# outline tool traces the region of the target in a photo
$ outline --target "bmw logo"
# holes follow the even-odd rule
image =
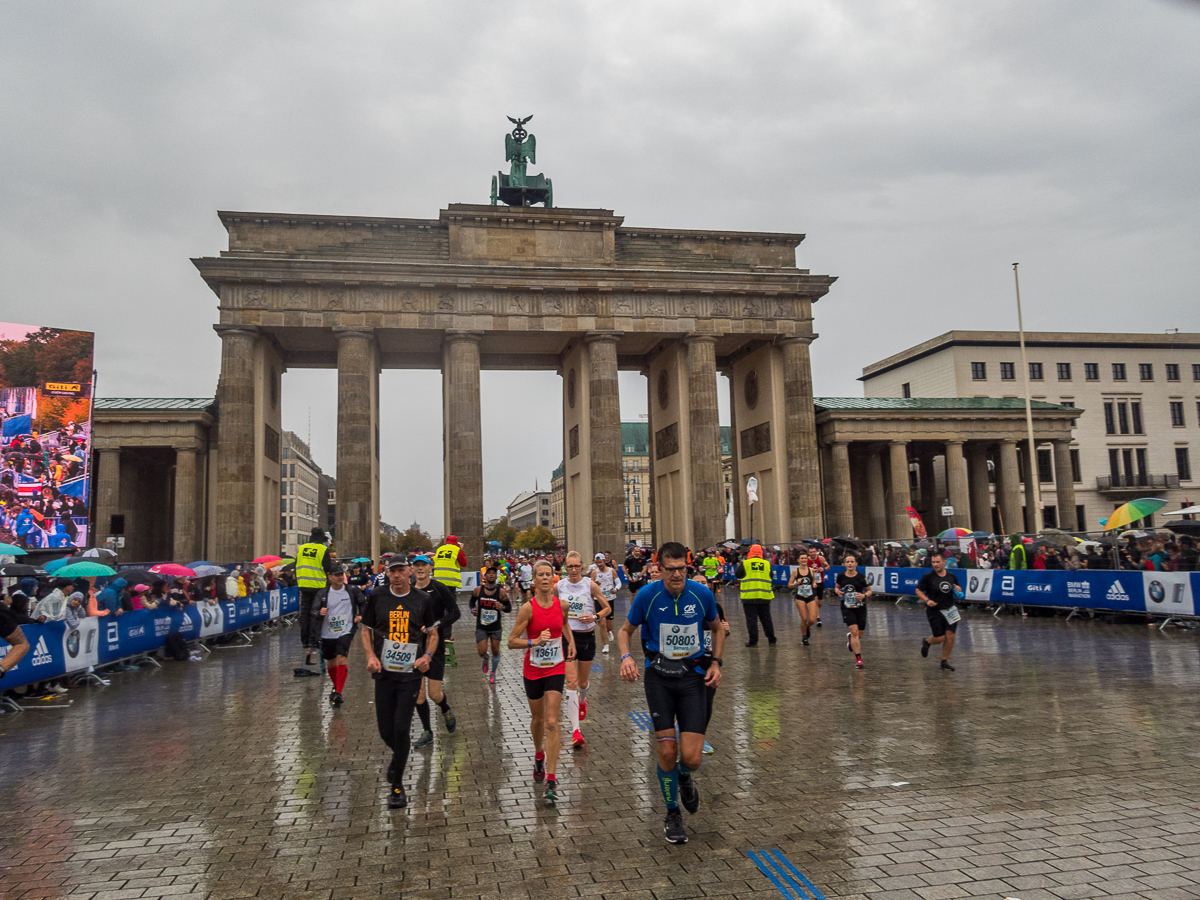
[[[67,638],[66,647],[68,655],[73,658],[77,657],[80,647],[80,631],[77,629],[71,632]]]
[[[679,625],[674,625],[672,628],[672,633],[679,633],[680,629]]]
[[[969,579],[969,590],[974,593],[978,590],[979,582],[978,578],[975,576],[971,576]]]
[[[1149,586],[1149,593],[1152,600],[1157,603],[1162,603],[1165,599],[1165,589],[1163,585],[1160,581],[1152,580]]]

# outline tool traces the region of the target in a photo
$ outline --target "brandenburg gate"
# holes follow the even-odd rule
[[[835,280],[795,267],[800,234],[628,227],[612,210],[452,204],[433,219],[220,212],[229,240],[227,252],[192,261],[219,299],[219,333],[222,339],[215,528],[218,559],[246,559],[278,550],[281,376],[290,367],[338,369],[336,537],[340,556],[379,556],[379,372],[383,367],[441,369],[446,531],[460,536],[472,561],[481,558],[483,517],[480,376],[481,369],[548,369],[561,375],[568,545],[588,555],[596,549],[621,550],[624,544],[618,370],[636,370],[648,376],[652,500],[658,540],[677,539],[697,549],[723,540],[725,513],[717,407],[718,371],[731,376],[735,483],[759,480],[756,532],[798,539],[822,532],[821,488],[809,358],[813,304]],[[405,459],[387,459],[389,473],[403,472]]]

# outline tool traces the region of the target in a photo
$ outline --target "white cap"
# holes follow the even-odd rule
[[[594,557],[595,560],[600,560],[604,559],[604,554],[602,553],[596,553]]]

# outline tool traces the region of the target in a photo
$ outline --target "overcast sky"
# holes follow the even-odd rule
[[[219,368],[215,299],[188,261],[226,246],[216,209],[434,218],[449,202],[487,202],[491,175],[503,166],[504,115],[534,115],[539,170],[553,177],[558,205],[613,208],[629,225],[805,232],[798,264],[840,279],[815,309],[814,377],[817,395],[859,395],[862,366],[952,328],[1014,328],[1011,263],[1019,260],[1028,329],[1118,331],[1200,330],[1200,4],[1180,0],[759,2],[282,2],[4,3],[0,13],[0,320],[95,331],[100,396],[211,396]],[[553,374],[484,373],[485,516],[498,515],[517,492],[547,482],[561,455],[561,380]],[[441,531],[440,378],[437,373],[384,372],[383,516]],[[334,468],[335,372],[297,370],[284,376],[284,426],[308,436],[321,466]],[[645,412],[645,380],[631,373],[622,379],[624,418]],[[425,393],[425,404],[397,398]]]

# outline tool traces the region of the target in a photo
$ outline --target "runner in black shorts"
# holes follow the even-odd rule
[[[854,554],[848,554],[842,559],[847,571],[836,576],[835,592],[840,599],[843,622],[849,627],[847,647],[856,657],[856,668],[864,668],[861,652],[861,636],[867,626],[867,612],[865,602],[872,594],[872,588],[868,585],[865,575],[857,570],[857,560]]]
[[[475,636],[478,652],[483,661],[482,667],[484,674],[489,674],[489,683],[495,685],[495,672],[498,665],[502,635],[502,612],[511,612],[512,605],[505,587],[498,583],[498,572],[493,564],[487,567],[484,574],[484,583],[473,590],[469,603],[469,609],[476,619]],[[489,643],[491,652],[489,661]]]
[[[332,705],[342,706],[342,693],[348,674],[347,661],[354,636],[361,618],[366,599],[358,587],[348,584],[344,568],[336,564],[328,575],[329,585],[317,592],[313,605],[315,618],[311,628],[319,635],[321,652],[333,687],[329,700]]]
[[[416,710],[423,727],[422,736],[413,744],[414,748],[421,748],[433,742],[429,707],[426,697],[427,693],[438,705],[450,734],[456,730],[456,720],[443,688],[446,658],[446,642],[452,640],[452,625],[462,616],[454,591],[443,583],[432,579],[433,564],[428,555],[420,554],[412,558],[413,586],[429,594],[433,600],[439,628],[438,646],[423,680]]]
[[[658,780],[667,808],[663,834],[670,843],[686,843],[687,837],[678,806],[680,801],[691,814],[699,808],[699,794],[693,782],[693,773],[700,768],[708,715],[708,688],[719,687],[725,634],[719,622],[715,599],[708,589],[687,579],[686,548],[672,541],[660,547],[658,558],[665,571],[663,580],[647,586],[634,598],[628,617],[618,634],[622,679],[630,683],[638,679],[638,669],[630,652],[630,640],[639,626],[646,654],[644,689],[658,744]],[[705,622],[715,635],[713,653],[707,671],[701,667],[706,657],[700,629]],[[681,734],[676,737],[676,724]]]
[[[954,645],[960,614],[955,602],[963,596],[961,586],[956,576],[946,570],[944,554],[936,550],[930,558],[932,570],[924,574],[917,585],[916,594],[926,607],[926,612],[933,636],[922,640],[921,655],[927,658],[931,644],[942,644],[941,669],[955,671],[948,661]]]

